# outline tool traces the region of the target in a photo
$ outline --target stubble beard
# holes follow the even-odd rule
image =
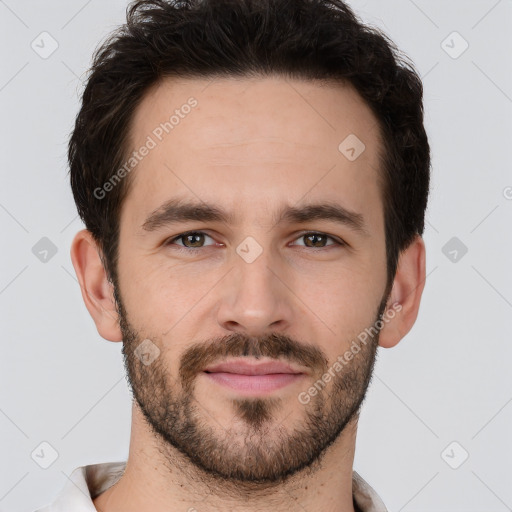
[[[232,399],[233,421],[226,429],[211,418],[195,393],[195,378],[208,362],[219,361],[223,358],[243,356],[283,358],[314,369],[315,380],[305,385],[306,389],[328,372],[328,362],[322,351],[315,346],[297,342],[279,333],[259,338],[253,338],[237,333],[194,345],[181,354],[179,376],[173,377],[168,371],[164,357],[160,356],[146,367],[134,352],[143,339],[129,322],[118,293],[117,300],[122,334],[124,363],[135,400],[149,426],[162,443],[170,463],[176,449],[200,471],[218,480],[248,484],[276,485],[302,470],[317,467],[323,455],[358,413],[367,391],[375,364],[379,332],[361,346],[361,350],[338,372],[334,372],[330,385],[321,390],[304,406],[297,401],[303,412],[303,419],[291,428],[284,425],[286,417],[279,422],[274,415],[287,405],[278,397]],[[384,299],[380,305],[373,325],[380,319],[385,307]],[[162,351],[162,345],[154,338],[154,342]]]

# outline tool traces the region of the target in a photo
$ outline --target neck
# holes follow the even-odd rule
[[[324,453],[320,460],[280,482],[271,484],[249,483],[222,480],[203,471],[173,447],[169,446],[153,433],[145,421],[138,407],[134,403],[129,455],[125,471],[118,482],[95,499],[94,504],[98,512],[167,512],[171,510],[181,510],[189,512],[226,512],[230,511],[251,512],[266,510],[281,512],[292,510],[321,510],[325,512],[354,512],[352,497],[352,473],[357,423],[357,417],[351,421],[337,439]],[[291,503],[298,504],[292,507]]]

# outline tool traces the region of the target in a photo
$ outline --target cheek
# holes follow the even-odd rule
[[[152,334],[166,339],[171,338],[184,329],[198,313],[198,305],[204,303],[205,297],[219,279],[216,271],[205,272],[204,267],[202,271],[192,265],[187,266],[175,264],[157,256],[148,256],[147,258],[133,259],[124,266],[123,296],[132,324],[139,327]]]
[[[334,358],[345,350],[352,340],[368,327],[373,325],[381,298],[381,286],[384,287],[384,283],[380,283],[380,276],[372,276],[365,268],[358,271],[344,269],[322,280],[317,280],[317,285],[305,295],[304,301],[311,311],[311,321],[318,322],[319,327],[318,334],[319,342],[325,344],[324,349],[328,358]],[[375,282],[379,283],[376,287]]]

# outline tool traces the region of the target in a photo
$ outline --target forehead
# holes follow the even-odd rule
[[[380,139],[378,122],[370,109],[351,86],[324,82],[285,79],[280,77],[261,78],[183,79],[167,78],[148,91],[134,113],[129,140],[130,152],[148,146],[130,176],[132,183],[122,213],[138,223],[141,217],[173,197],[186,197],[211,203],[220,202],[228,209],[237,209],[242,216],[250,206],[254,222],[270,208],[269,203],[324,199],[343,202],[348,208],[358,211],[373,209],[367,213],[378,217],[381,205],[378,178]]]

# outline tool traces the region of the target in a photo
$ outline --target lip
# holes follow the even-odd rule
[[[301,371],[286,363],[274,360],[270,361],[251,363],[241,360],[234,360],[209,366],[202,372],[208,379],[220,385],[245,395],[254,396],[272,392],[296,382],[306,376],[305,372]]]
[[[241,360],[234,360],[232,361],[224,362],[214,365],[208,366],[204,371],[208,373],[228,373],[253,376],[275,374],[302,374],[303,372],[294,368],[290,365],[280,361],[271,361],[252,363]]]

